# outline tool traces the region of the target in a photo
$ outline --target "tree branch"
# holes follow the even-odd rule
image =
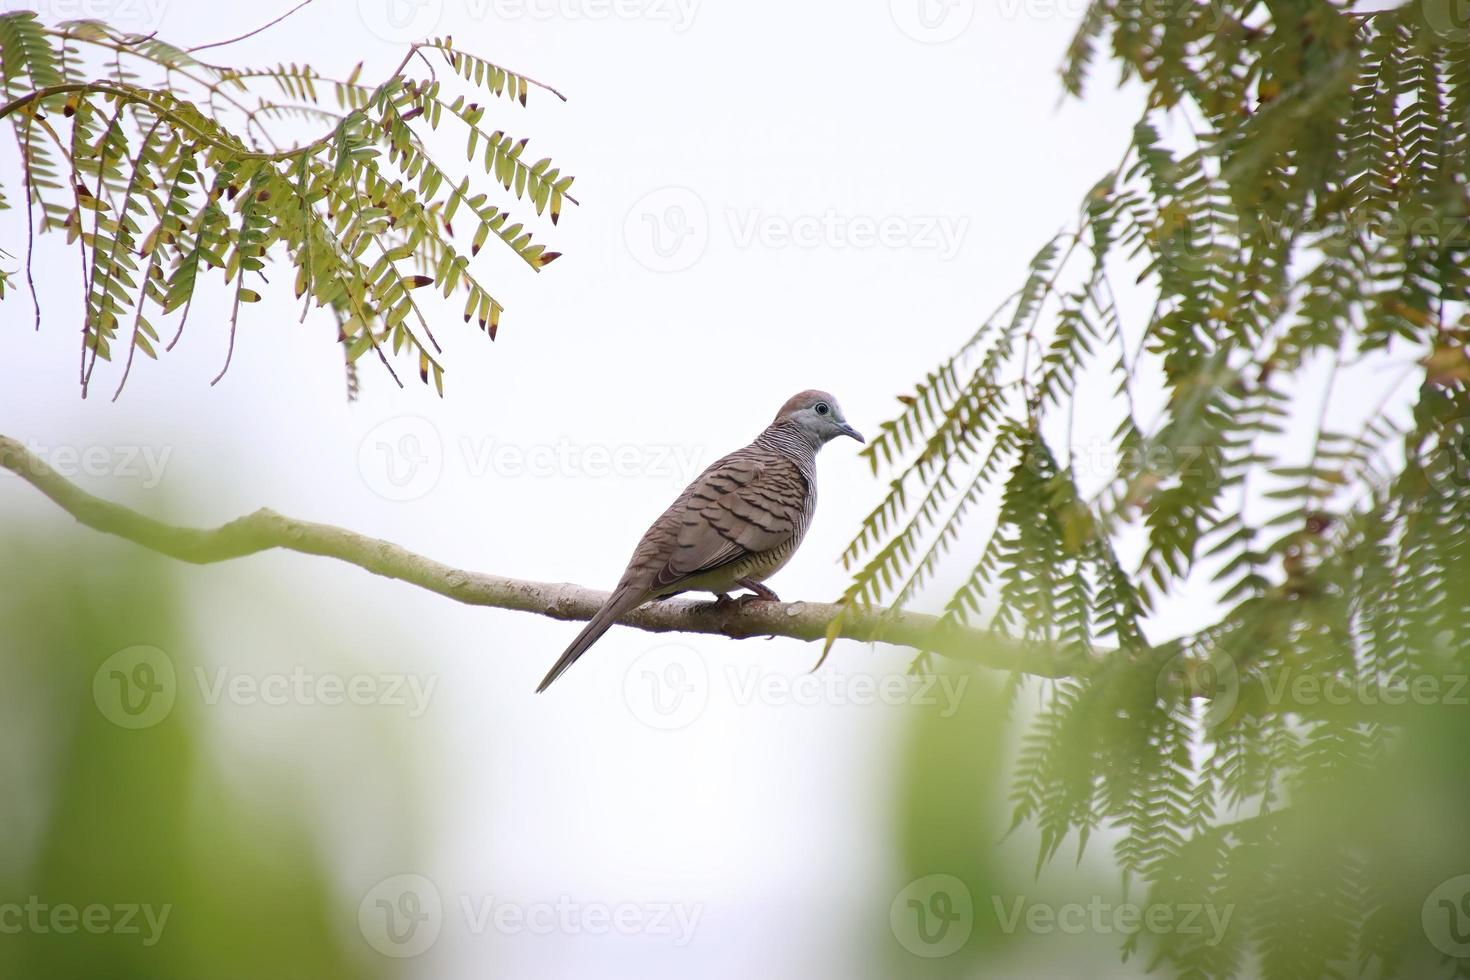
[[[159,522],[118,504],[91,495],[67,480],[16,440],[0,434],[0,467],[18,475],[87,527],[128,540],[181,561],[206,565],[277,548],[335,558],[385,577],[406,582],[464,603],[534,613],[557,619],[586,621],[600,608],[608,594],[572,584],[528,581],[456,569],[389,543],[334,526],[298,520],[263,509],[213,529],[184,528]],[[1067,676],[1087,669],[1081,659],[1007,641],[982,630],[957,626],[939,628],[939,618],[919,613],[850,609],[843,619],[840,637],[866,642],[877,641],[925,649],[990,668],[1049,677]],[[618,620],[621,624],[646,631],[716,634],[733,638],[782,637],[817,642],[841,609],[836,603],[756,602],[718,606],[709,601],[675,598],[646,604]]]
[[[297,5],[269,22],[247,33],[226,40],[199,45],[185,49],[190,53],[233,44],[261,33],[278,24],[312,2],[312,0],[301,0]]]

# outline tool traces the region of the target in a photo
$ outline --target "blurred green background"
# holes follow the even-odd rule
[[[11,527],[0,540],[0,610],[6,683],[0,689],[4,784],[0,864],[0,975],[17,978],[371,978],[391,975],[390,964],[367,949],[356,931],[357,895],[344,894],[324,845],[330,833],[313,809],[311,789],[285,759],[235,752],[203,715],[194,675],[202,638],[181,604],[168,560],[99,540],[89,547],[72,549]],[[346,726],[365,767],[399,769],[388,733],[369,713],[353,712],[333,724]],[[398,793],[382,793],[372,801],[380,827],[407,827],[409,806]],[[412,836],[400,833],[371,858],[392,865],[409,857]],[[119,671],[117,653],[142,648],[142,659]]]

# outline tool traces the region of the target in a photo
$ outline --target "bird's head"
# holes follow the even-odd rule
[[[823,444],[839,436],[848,436],[861,443],[865,441],[863,436],[847,422],[839,404],[831,394],[818,390],[807,390],[794,395],[782,407],[775,418],[774,423],[795,426],[819,445]]]

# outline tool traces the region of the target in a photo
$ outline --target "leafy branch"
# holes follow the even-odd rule
[[[1114,855],[1126,881],[1141,880],[1154,900],[1251,907],[1249,921],[1215,948],[1175,935],[1155,937],[1153,960],[1181,976],[1235,976],[1258,963],[1265,978],[1335,975],[1414,976],[1416,932],[1383,927],[1395,899],[1365,871],[1365,846],[1341,834],[1319,880],[1303,877],[1288,841],[1227,831],[1227,814],[1281,814],[1313,784],[1380,780],[1404,718],[1259,711],[1260,692],[1296,682],[1367,690],[1470,674],[1470,318],[1470,33],[1441,0],[1417,0],[1365,15],[1349,0],[1191,0],[1157,4],[1099,0],[1090,4],[1060,71],[1066,91],[1080,98],[1102,49],[1145,96],[1124,157],[1083,196],[1076,223],[1036,252],[1020,290],[908,393],[864,453],[889,486],[842,556],[853,574],[832,634],[846,615],[898,614],[947,557],[959,560],[960,584],[947,597],[943,622],[966,627],[983,620],[995,637],[1098,662],[1096,671],[1050,683],[1018,679],[1042,704],[1023,739],[1014,777],[1014,819],[1039,831],[1041,863],[1073,837],[1081,850],[1105,826],[1118,835]],[[1186,675],[1228,677],[1231,696],[1202,705],[1133,668],[1164,650]],[[1153,615],[1202,598],[1216,609],[1168,636]],[[1124,315],[1110,285],[1125,278],[1140,286],[1146,317]],[[1093,423],[1102,461],[1085,466],[1073,433],[1079,416]],[[1281,908],[1317,908],[1313,932],[1282,926]],[[979,500],[997,501],[976,529]],[[1353,896],[1328,906],[1319,895]]]
[[[574,181],[549,159],[523,160],[528,141],[480,126],[492,107],[446,91],[427,56],[440,58],[460,83],[498,105],[525,106],[533,88],[565,98],[545,84],[458,49],[447,36],[410,44],[389,76],[374,86],[360,82],[361,64],[346,79],[329,79],[308,66],[239,69],[211,64],[157,38],[119,33],[97,21],[74,21],[48,28],[29,11],[0,16],[0,117],[14,124],[31,233],[62,232],[80,250],[85,307],[80,382],[85,397],[98,361],[112,361],[119,343],[127,351],[114,399],[127,383],[137,353],[157,359],[162,317],[177,316],[169,349],[178,341],[205,276],[217,272],[228,291],[228,338],[216,384],[229,368],[242,310],[262,299],[271,261],[288,262],[303,312],[328,307],[350,370],[370,350],[397,382],[392,360],[405,357],[442,394],[445,368],[416,291],[430,287],[445,298],[463,296],[465,322],[472,320],[494,340],[503,306],[471,260],[492,235],[536,272],[559,257],[476,184],[487,176],[507,197],[557,225]],[[447,114],[467,126],[467,155],[479,170],[458,175],[440,166],[424,141]],[[328,131],[284,148],[271,127],[284,121],[330,125]],[[472,215],[469,246],[457,240],[452,218],[461,207]],[[28,237],[23,262],[39,325],[42,315],[31,271],[34,244]],[[88,79],[86,50],[104,59],[105,76]],[[153,85],[137,82],[138,68],[152,68],[163,76]],[[256,91],[251,83],[268,83],[281,91],[284,103]],[[15,274],[0,268],[0,298]]]

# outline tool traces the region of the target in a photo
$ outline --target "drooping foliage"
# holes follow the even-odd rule
[[[1439,881],[1470,870],[1470,845],[1439,838],[1462,767],[1422,745],[1463,726],[1464,678],[1470,675],[1470,259],[1470,22],[1461,3],[1427,0],[1369,13],[1329,0],[1098,0],[1090,5],[1060,73],[1073,97],[1110,61],[1146,100],[1122,160],[1084,196],[1076,226],[1042,247],[1019,291],[910,393],[865,454],[892,485],[847,550],[850,605],[901,605],[960,563],[943,615],[950,622],[988,622],[1013,641],[1076,655],[1077,674],[1055,682],[1015,681],[1042,699],[1018,750],[1014,821],[1040,832],[1042,866],[1068,841],[1110,834],[1124,881],[1158,901],[1234,907],[1237,919],[1220,944],[1177,932],[1126,942],[1182,977],[1440,976],[1466,969],[1425,934],[1445,911],[1426,901]],[[1220,615],[1179,629],[1174,605],[1185,598]]]
[[[556,258],[507,207],[557,223],[574,179],[493,123],[543,85],[459,49],[446,37],[409,44],[398,67],[380,84],[361,81],[362,65],[340,79],[294,64],[250,69],[211,64],[155,37],[120,33],[95,20],[46,26],[31,12],[0,14],[0,117],[11,122],[21,163],[19,185],[0,188],[0,207],[26,202],[30,240],[9,254],[22,256],[23,268],[0,268],[0,298],[26,284],[34,301],[33,236],[58,232],[77,248],[75,275],[86,300],[79,378],[85,395],[99,361],[121,361],[116,390],[120,393],[138,352],[152,359],[179,340],[197,291],[217,275],[230,309],[220,375],[227,369],[242,308],[260,300],[270,262],[281,257],[290,265],[303,312],[324,306],[333,313],[347,365],[349,393],[357,391],[356,360],[371,350],[396,381],[392,358],[402,358],[443,392],[442,351],[413,291],[426,288],[463,299],[464,318],[494,339],[503,307],[471,259],[492,236],[537,272]],[[445,169],[432,133],[445,123],[456,128],[471,166]],[[315,138],[281,147],[286,130],[310,132]]]

